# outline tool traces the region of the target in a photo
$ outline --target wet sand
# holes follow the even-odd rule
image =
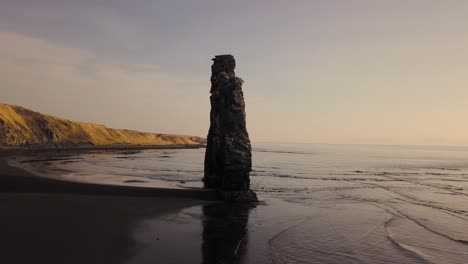
[[[6,160],[7,156],[0,156],[0,192],[52,193],[77,194],[101,195],[136,196],[192,198],[206,200],[214,200],[216,196],[215,192],[210,190],[196,189],[176,189],[164,188],[165,186],[158,187],[130,186],[116,186],[104,184],[87,183],[67,180],[54,177],[50,177],[32,173],[28,170],[10,166]]]
[[[306,147],[274,145],[255,149],[252,185],[262,202],[254,209],[190,199],[174,199],[166,197],[154,197],[149,193],[135,198],[130,190],[141,190],[136,188],[108,187],[107,194],[96,184],[78,184],[87,188],[87,194],[79,193],[83,188],[62,179],[89,181],[110,178],[123,182],[129,175],[139,182],[127,182],[128,187],[135,187],[143,181],[199,182],[203,174],[203,150],[151,151],[116,153],[88,153],[81,155],[34,155],[11,162],[22,167],[32,166],[31,172],[49,176],[62,172],[60,184],[53,188],[45,183],[14,185],[19,182],[30,183],[32,179],[7,181],[8,176],[21,174],[4,175],[5,169],[0,172],[11,187],[1,193],[0,243],[8,258],[4,263],[65,263],[126,263],[130,264],[175,263],[397,263],[448,263],[465,264],[467,259],[468,201],[468,149],[404,147],[310,145]],[[110,195],[109,191],[121,190],[117,195]],[[76,192],[64,195],[66,189]]]
[[[0,207],[2,211],[0,219],[0,246],[2,250],[1,263],[125,263],[144,246],[136,241],[133,235],[134,228],[145,219],[155,219],[166,214],[175,213],[184,208],[211,203],[203,199],[173,198],[175,193],[168,193],[141,188],[106,186],[70,182],[54,180],[38,177],[26,171],[8,166],[4,160],[0,159]],[[174,251],[159,252],[163,259],[165,254],[169,257]],[[158,241],[157,233],[153,240]],[[163,230],[163,225],[157,228]],[[189,263],[190,256],[186,256]]]

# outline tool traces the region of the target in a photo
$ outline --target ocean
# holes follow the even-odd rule
[[[253,170],[251,174],[252,189],[257,192],[261,203],[253,209],[222,205],[206,205],[187,208],[182,211],[153,219],[144,219],[134,227],[133,238],[144,246],[137,251],[127,263],[151,263],[161,251],[174,250],[178,252],[166,263],[178,263],[187,254],[193,256],[193,263],[212,263],[221,259],[241,263],[468,263],[468,148],[447,147],[303,144],[253,144]],[[106,153],[96,152],[62,156],[40,160],[29,158],[32,170],[57,177],[78,181],[140,186],[165,185],[177,188],[202,187],[204,149],[165,149]],[[153,238],[153,233],[158,233],[158,241]]]

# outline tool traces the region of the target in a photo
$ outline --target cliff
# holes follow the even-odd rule
[[[204,139],[196,136],[178,135],[149,133],[123,129],[115,129],[109,128],[103,125],[81,122],[77,122],[57,117],[42,114],[22,107],[0,103],[0,148],[12,148],[39,147],[43,146],[52,147],[102,146],[107,145],[143,145],[148,146],[155,145],[200,145],[205,143]]]

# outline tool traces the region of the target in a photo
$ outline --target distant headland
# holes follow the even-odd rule
[[[200,137],[187,135],[160,134],[156,133],[141,132],[133,130],[109,128],[103,125],[81,122],[72,121],[62,118],[43,114],[18,106],[0,103],[0,149],[85,149],[148,148],[175,147],[200,147],[205,145],[206,139]]]

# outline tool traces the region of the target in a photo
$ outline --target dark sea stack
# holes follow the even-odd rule
[[[236,62],[232,55],[220,55],[214,57],[212,67],[210,99],[211,103],[210,124],[206,147],[204,181],[205,188],[214,188],[218,190],[223,199],[236,202],[255,202],[257,199],[255,193],[250,190],[250,173],[252,165],[251,145],[248,133],[246,127],[246,120],[245,105],[242,88],[243,80],[235,75]]]

